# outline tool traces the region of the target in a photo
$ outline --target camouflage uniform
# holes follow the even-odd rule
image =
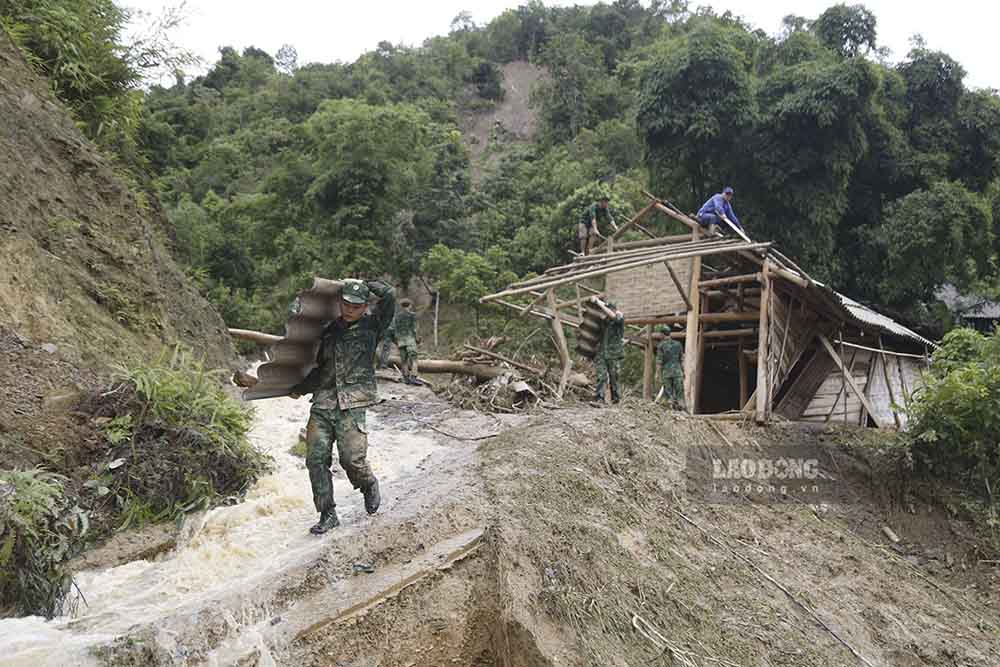
[[[392,345],[396,343],[395,328],[395,320],[394,320],[387,329],[383,337],[381,344],[381,351],[378,364],[378,368],[385,368],[388,364]]]
[[[621,365],[624,356],[624,316],[604,321],[601,339],[595,358],[595,366],[597,377],[596,400],[604,402],[604,391],[606,382],[610,384],[612,402],[620,401],[619,380]]]
[[[316,511],[327,512],[335,508],[331,470],[333,441],[337,443],[340,464],[354,488],[364,491],[377,482],[366,459],[367,449],[366,407],[378,401],[374,371],[376,345],[390,324],[395,308],[394,288],[377,281],[371,281],[363,285],[354,285],[364,292],[369,291],[381,299],[378,304],[353,324],[339,319],[327,326],[322,335],[316,366],[304,380],[290,390],[294,394],[312,393],[312,406],[306,434],[307,463]]]
[[[668,402],[674,409],[685,410],[682,359],[683,349],[681,343],[668,337],[657,346],[657,360],[661,370],[661,379],[664,396]]]
[[[594,235],[596,230],[592,229],[591,222],[596,219],[602,221],[606,224],[610,224],[611,218],[610,208],[602,208],[598,203],[594,203],[585,209],[579,221],[577,235],[579,240],[585,240],[589,236]]]
[[[408,310],[400,309],[396,314],[393,325],[396,343],[399,349],[404,379],[411,380],[415,377],[415,370],[418,357],[418,350],[416,336],[416,315]]]

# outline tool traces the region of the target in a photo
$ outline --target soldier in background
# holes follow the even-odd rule
[[[399,349],[404,383],[414,385],[420,384],[416,377],[418,358],[417,328],[416,315],[413,309],[413,302],[408,299],[402,299],[393,324],[395,341]]]
[[[666,338],[657,345],[657,361],[660,367],[660,372],[663,395],[671,409],[685,411],[682,358],[683,358],[683,348],[680,342],[670,337],[671,330],[669,326],[664,326],[661,331]]]
[[[621,363],[624,358],[624,316],[616,307],[614,303],[608,301],[607,306],[613,316],[604,320],[599,343],[595,358],[595,368],[597,376],[597,383],[595,400],[603,403],[606,383],[610,385],[612,402],[617,404],[620,400],[619,381]]]
[[[306,433],[307,454],[306,459],[316,510],[320,512],[319,522],[309,530],[315,534],[322,534],[339,525],[335,507],[331,470],[333,442],[336,442],[340,463],[353,487],[363,493],[366,512],[373,515],[380,506],[379,484],[367,461],[366,408],[378,401],[375,373],[375,355],[377,343],[391,323],[395,309],[394,288],[379,281],[345,280],[341,291],[340,316],[326,327],[322,334],[315,367],[299,384],[291,388],[289,396],[294,399],[308,393],[312,394],[312,406]],[[368,303],[371,294],[380,299],[370,311]]]
[[[598,221],[603,219],[611,228],[616,230],[617,226],[611,214],[609,207],[609,198],[608,194],[602,194],[595,203],[585,209],[578,223],[578,237],[581,255],[587,256],[594,243],[594,237],[606,239],[599,231]]]
[[[384,368],[388,366],[391,349],[392,345],[396,343],[395,328],[395,318],[392,322],[384,334],[381,344],[380,354],[377,367],[380,369]]]

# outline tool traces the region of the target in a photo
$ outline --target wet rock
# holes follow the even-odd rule
[[[49,343],[41,345],[41,349],[49,354],[54,354],[58,352],[58,348],[55,344]]]

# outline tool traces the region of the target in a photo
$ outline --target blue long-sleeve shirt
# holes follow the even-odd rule
[[[710,213],[719,216],[725,215],[728,219],[741,228],[743,227],[731,206],[722,193],[717,193],[707,200],[698,212],[699,217],[706,213]]]

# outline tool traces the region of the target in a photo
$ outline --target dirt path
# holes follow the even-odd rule
[[[15,666],[95,664],[94,647],[102,647],[101,659],[115,664],[194,664],[204,661],[230,665],[212,656],[213,651],[224,653],[258,640],[253,628],[260,622],[271,626],[287,607],[312,591],[343,577],[354,577],[356,562],[378,568],[407,554],[430,549],[436,543],[480,526],[472,509],[441,516],[437,506],[473,493],[474,448],[429,428],[427,424],[456,435],[500,429],[498,421],[479,415],[464,415],[435,400],[429,390],[388,383],[383,393],[389,400],[370,411],[370,460],[383,486],[383,510],[373,518],[365,514],[360,494],[352,490],[341,472],[335,473],[335,488],[342,527],[322,539],[308,534],[308,528],[315,520],[304,462],[288,452],[308,416],[308,402],[277,399],[257,402],[257,423],[250,437],[275,457],[278,469],[255,486],[241,504],[216,509],[187,522],[175,550],[149,561],[141,560],[108,569],[78,573],[77,582],[87,599],[76,616],[47,623],[37,618],[0,621],[0,664]]]

